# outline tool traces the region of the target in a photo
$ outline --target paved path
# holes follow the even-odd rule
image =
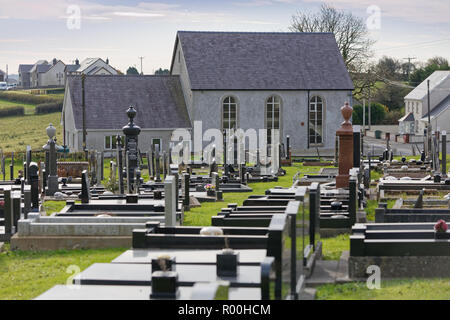
[[[306,285],[305,289],[300,298],[300,299],[305,300],[314,300],[316,292],[316,287],[321,285],[328,284],[332,284],[349,282],[348,273],[348,263],[349,253],[348,251],[344,251],[341,256],[340,260],[320,260],[316,261],[314,269],[312,274],[306,281]]]

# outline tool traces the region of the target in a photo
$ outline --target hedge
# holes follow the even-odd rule
[[[35,114],[45,114],[62,111],[63,105],[63,103],[61,102],[55,102],[51,103],[46,103],[37,105],[35,109]]]
[[[18,106],[14,106],[10,107],[2,108],[0,110],[0,117],[18,116],[19,115],[23,116],[25,112],[24,107]]]
[[[3,99],[8,101],[29,104],[34,104],[39,105],[37,104],[51,103],[60,102],[62,98],[43,96],[28,94],[13,92],[0,92],[0,99]]]

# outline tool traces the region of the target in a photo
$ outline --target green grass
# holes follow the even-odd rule
[[[382,281],[380,289],[368,289],[365,282],[358,282],[343,284],[325,285],[317,287],[317,294],[316,299],[321,300],[435,300],[450,299],[450,278],[442,279],[410,279]]]
[[[375,221],[375,209],[378,208],[378,204],[379,204],[377,200],[369,200],[368,199],[366,208],[364,208],[364,210],[366,213],[366,217],[368,221]],[[387,200],[388,207],[389,209],[393,207],[396,201],[397,200],[391,199],[389,200]]]
[[[224,202],[214,202],[202,203],[201,207],[191,209],[189,212],[185,212],[185,219],[184,224],[188,226],[209,226],[211,223],[211,217],[217,215],[217,213],[221,211],[221,208],[227,207],[228,203],[237,203],[238,205],[242,205],[243,201],[247,199],[250,195],[264,195],[266,190],[277,186],[286,187],[292,186],[292,177],[299,171],[301,171],[301,177],[306,173],[314,173],[319,171],[323,167],[304,166],[300,163],[294,163],[292,167],[283,167],[286,171],[286,175],[279,178],[277,182],[255,183],[250,183],[249,185],[253,190],[253,192],[237,193],[223,193]]]
[[[34,298],[57,284],[65,284],[70,276],[74,273],[67,273],[68,266],[77,266],[81,271],[94,263],[109,262],[126,250],[123,248],[107,249],[85,250],[73,250],[43,251],[39,252],[29,251],[10,251],[7,246],[0,254],[0,300],[10,299],[17,300]]]
[[[0,99],[0,109],[19,106],[20,107],[24,107],[26,116],[28,114],[34,114],[35,106],[36,105],[30,104],[15,102],[13,102],[2,99]]]
[[[45,201],[43,205],[44,207],[44,209],[48,216],[55,212],[59,212],[65,207],[66,203],[65,199],[64,201]]]
[[[4,151],[25,151],[28,144],[35,150],[41,150],[43,145],[47,142],[48,138],[46,131],[47,127],[51,122],[56,129],[57,144],[62,144],[62,127],[60,122],[61,112],[42,115],[35,115],[17,116],[4,118],[0,118],[0,148]]]
[[[349,234],[342,234],[332,238],[321,238],[322,246],[322,254],[324,260],[339,260],[341,256],[343,251],[349,251],[350,247]]]

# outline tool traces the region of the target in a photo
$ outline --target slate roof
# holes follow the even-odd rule
[[[137,111],[135,123],[143,129],[162,129],[187,128],[191,127],[182,89],[178,76],[149,76],[127,75],[90,75],[85,78],[86,125],[87,129],[120,129],[128,123],[126,111],[130,105],[134,105]],[[82,104],[81,75],[68,75],[67,82],[75,120],[76,129],[82,129]]]
[[[407,95],[406,95],[404,99],[408,99],[421,100],[426,97],[428,91],[427,86],[427,80],[430,80],[430,93],[431,91],[445,80],[450,77],[450,71],[438,70],[436,71],[435,71],[427,78],[415,88]]]
[[[450,107],[450,93],[446,98],[442,100],[439,104],[430,111],[430,118],[433,118],[437,116],[444,111],[449,107]],[[421,118],[423,119],[427,119],[428,117],[428,113],[427,113]]]
[[[352,90],[354,87],[339,50],[333,34],[329,33],[297,33],[293,32],[285,33],[280,32],[268,33],[244,32],[204,32],[178,31],[171,65],[175,62],[175,51],[179,42],[185,58],[192,90],[303,90],[307,89],[316,90]]]
[[[80,66],[81,65],[72,64],[74,65],[66,65],[65,71],[68,72],[73,72],[77,71]]]
[[[398,120],[400,122],[407,121],[412,122],[410,121],[415,121],[414,114],[411,112],[409,113]]]
[[[30,72],[30,71],[33,67],[35,65],[31,64],[20,64],[19,67],[19,74],[26,73]]]

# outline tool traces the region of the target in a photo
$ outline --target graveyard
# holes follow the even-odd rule
[[[118,299],[285,300],[338,299],[417,299],[418,290],[422,291],[421,299],[446,299],[450,288],[449,232],[445,227],[450,215],[446,173],[447,150],[437,148],[439,136],[434,134],[435,144],[424,145],[422,155],[407,158],[395,156],[387,143],[385,151],[378,156],[364,150],[364,138],[359,126],[350,125],[346,104],[342,109],[343,124],[337,133],[339,142],[334,159],[298,161],[290,152],[290,139],[272,149],[271,158],[275,167],[263,174],[258,153],[256,165],[248,162],[228,166],[214,145],[201,162],[191,165],[183,163],[184,148],[166,153],[155,144],[147,153],[137,149],[140,128],[133,122],[138,113],[131,105],[124,113],[124,139],[117,138],[117,153],[111,157],[95,150],[73,155],[64,153],[54,139],[56,130],[51,123],[46,130],[48,140],[43,142],[42,152],[28,147],[22,152],[2,154],[0,184],[2,203],[1,221],[0,288],[0,299],[74,300],[83,299],[114,300]],[[387,290],[372,290],[366,286],[369,267],[374,265],[382,270],[381,287]]]
[[[30,302],[40,306],[50,303],[44,314],[61,315],[53,307],[62,302],[73,304],[62,312],[78,311],[77,304],[90,303],[88,314],[125,313],[200,318],[265,316],[304,317],[311,305],[312,316],[343,313],[347,315],[391,314],[391,309],[367,307],[361,313],[336,301],[356,301],[354,305],[391,300],[402,317],[414,308],[400,306],[399,300],[450,300],[450,121],[450,50],[448,4],[443,1],[375,1],[247,0],[221,1],[98,1],[18,1],[5,1],[0,8],[0,200],[0,300]],[[428,308],[432,315],[445,317],[446,306]],[[119,303],[143,301],[145,306],[120,307]]]

